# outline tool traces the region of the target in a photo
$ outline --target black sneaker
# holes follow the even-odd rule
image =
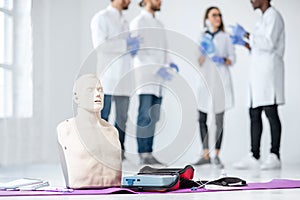
[[[211,162],[210,158],[208,159],[206,159],[202,157],[195,163],[194,164],[194,165],[198,165],[211,164]]]
[[[157,164],[162,165],[162,163],[157,160],[153,155],[150,155],[149,157],[149,161],[153,164]]]
[[[218,168],[223,169],[224,167],[224,166],[221,161],[219,157],[217,156],[216,156],[213,161],[213,162]]]
[[[140,164],[145,165],[162,165],[162,163],[157,160],[153,155],[149,155],[145,157],[141,157],[140,160]]]

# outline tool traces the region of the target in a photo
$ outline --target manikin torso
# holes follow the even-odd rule
[[[117,129],[104,120],[100,118],[99,110],[92,112],[79,106],[77,110],[77,115],[73,118],[63,121],[57,126],[58,140],[60,150],[62,165],[67,187],[72,188],[96,188],[114,186],[121,186],[121,149]]]

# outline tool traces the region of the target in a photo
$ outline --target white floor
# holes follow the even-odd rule
[[[79,199],[83,200],[92,199],[111,199],[115,200],[120,199],[158,199],[162,200],[167,199],[204,199],[208,200],[213,199],[219,200],[228,199],[234,200],[235,199],[262,199],[266,200],[289,199],[299,199],[300,195],[300,189],[290,189],[288,190],[271,190],[227,192],[198,193],[184,194],[166,194],[144,195],[134,195],[126,194],[88,196],[63,196],[41,197],[23,197],[1,198],[1,200],[10,199],[41,199],[45,200],[50,199],[61,199],[68,200]],[[0,168],[0,182],[4,182],[10,180],[24,177],[33,178],[41,178],[50,181],[51,186],[63,186],[64,182],[61,170],[59,165],[31,165],[29,166]],[[256,182],[269,181],[276,178],[295,179],[300,180],[300,165],[283,165],[282,170],[276,171],[238,171],[231,168],[228,163],[225,172],[228,176],[234,176],[242,178],[249,182]],[[204,180],[210,180],[218,178],[224,172],[209,165],[195,168],[195,180],[199,179]],[[125,161],[123,164],[124,174],[131,174],[137,171],[141,166],[134,164],[134,162]]]

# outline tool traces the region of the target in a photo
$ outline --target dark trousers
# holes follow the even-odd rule
[[[119,133],[119,138],[121,145],[122,150],[124,150],[126,148],[124,147],[125,137],[126,123],[128,118],[129,98],[130,97],[124,96],[120,96],[104,95],[104,106],[101,112],[101,116],[104,120],[108,121],[111,109],[111,105],[113,100],[115,101],[116,111],[116,115],[115,126],[117,129]]]
[[[152,146],[153,148],[153,142],[155,130],[156,123],[158,122],[160,115],[160,110],[162,101],[162,97],[156,97],[155,95],[145,94],[141,94],[143,95],[139,95],[139,106],[137,124],[137,132],[138,152],[141,153],[149,153],[153,151]]]
[[[199,117],[200,133],[203,146],[203,149],[209,149],[209,141],[207,123],[207,113],[205,113],[201,111],[199,111]],[[215,149],[219,150],[221,147],[223,135],[223,128],[224,116],[224,112],[220,113],[215,115],[216,127],[216,142]]]
[[[271,131],[271,148],[270,152],[276,154],[280,159],[280,152],[279,154],[280,149],[281,133],[282,126],[281,128],[281,123],[280,119],[278,115],[278,105],[272,105],[268,106],[263,106],[255,108],[250,108],[249,111],[251,123],[251,151],[256,159],[260,159],[260,146],[263,127],[262,120],[261,116],[263,111],[264,111],[268,119],[270,125]]]

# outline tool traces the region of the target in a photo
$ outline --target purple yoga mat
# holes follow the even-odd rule
[[[43,196],[66,195],[96,195],[119,194],[153,194],[156,192],[135,192],[129,189],[123,188],[106,188],[108,189],[90,190],[75,190],[72,192],[60,192],[38,191],[0,191],[0,197],[3,196]],[[276,189],[287,189],[300,188],[300,180],[275,179],[269,182],[259,183],[249,183],[248,186],[240,187],[235,187],[229,190],[212,190],[201,188],[196,190],[186,189],[182,189],[174,191],[166,192],[167,193],[186,193],[209,192],[228,191],[232,191],[253,190]],[[158,194],[163,194],[162,192]]]
[[[227,191],[231,191],[250,190],[255,190],[282,189],[287,189],[300,188],[300,180],[296,180],[280,179],[273,179],[273,180],[269,182],[255,183],[248,183],[248,185],[247,186],[239,187],[233,187],[232,189],[220,190],[211,190],[203,188],[198,189],[195,191],[190,190],[192,189],[182,189],[174,191],[170,191],[169,193],[182,193],[201,192],[210,192]]]
[[[98,195],[117,194],[139,194],[129,189],[123,188],[105,188],[107,189],[89,190],[75,190],[71,192],[63,192],[43,191],[1,191],[0,189],[0,197],[7,196],[42,196],[69,195]]]

